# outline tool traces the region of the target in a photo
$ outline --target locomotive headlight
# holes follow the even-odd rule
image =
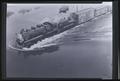
[[[24,40],[23,37],[21,34],[17,34],[17,38],[21,44]]]

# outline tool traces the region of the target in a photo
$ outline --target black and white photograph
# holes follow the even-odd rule
[[[112,18],[112,2],[103,2],[101,3],[7,3],[6,26],[6,77],[9,78],[93,78],[108,79],[112,79],[112,59],[112,40],[113,35],[112,27],[113,23]]]

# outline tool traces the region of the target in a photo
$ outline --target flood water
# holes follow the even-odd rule
[[[108,79],[112,78],[112,14],[107,14],[105,15],[100,17],[79,26],[66,31],[58,35],[51,38],[44,40],[52,40],[48,43],[55,44],[55,46],[51,46],[47,48],[46,47],[43,51],[25,52],[20,52],[10,49],[7,45],[6,52],[7,50],[6,57],[6,67],[7,77],[17,77],[24,78],[22,77],[33,78],[99,78]],[[7,24],[7,43],[14,38],[13,33],[11,28],[15,28],[17,26],[18,28],[27,26],[26,23],[31,23],[28,25],[33,25],[34,21],[29,20],[30,15],[27,16],[28,18],[27,22],[26,19],[23,21],[24,16],[15,17],[14,16],[8,19]],[[18,32],[17,28],[13,30]],[[21,19],[19,22],[17,18]]]

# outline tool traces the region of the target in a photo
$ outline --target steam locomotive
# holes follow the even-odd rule
[[[38,25],[35,26],[37,27],[32,27],[29,29],[22,29],[18,34],[17,32],[16,41],[15,40],[16,44],[15,44],[17,48],[29,47],[37,42],[42,40],[44,39],[60,33],[65,31],[66,30],[67,30],[81,24],[86,22],[96,17],[104,14],[111,11],[111,8],[108,6],[105,7],[97,9],[91,8],[90,8],[82,10],[76,12],[66,13],[69,9],[68,7],[62,8],[61,8],[59,13],[60,15],[52,19],[49,19],[45,21]]]

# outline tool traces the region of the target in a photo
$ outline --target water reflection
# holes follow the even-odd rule
[[[45,53],[52,53],[58,50],[59,50],[59,45],[52,45],[52,46],[40,48],[35,48],[34,50],[28,51],[18,51],[18,54],[20,54],[24,55],[25,58],[29,56],[32,56],[41,55]]]

